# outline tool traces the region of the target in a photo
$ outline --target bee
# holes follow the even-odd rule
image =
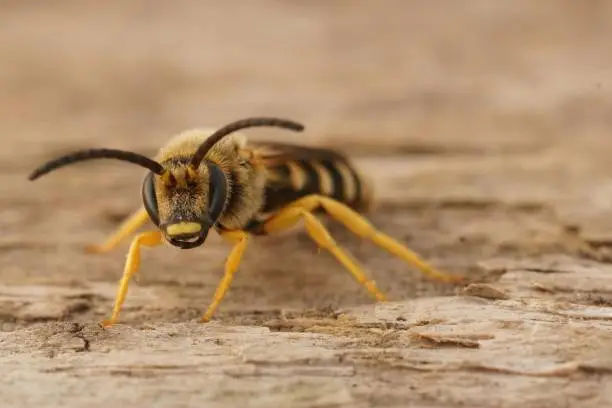
[[[385,301],[385,296],[348,252],[340,247],[314,214],[322,210],[361,238],[369,240],[436,280],[447,282],[458,282],[462,278],[439,271],[392,237],[378,230],[362,215],[372,203],[372,189],[343,153],[331,149],[273,142],[249,142],[240,130],[255,127],[275,127],[298,132],[305,130],[302,124],[289,120],[271,117],[255,117],[235,121],[215,130],[195,129],[178,134],[162,147],[154,159],[129,151],[102,148],[77,151],[43,164],[30,174],[29,179],[34,180],[57,169],[77,162],[95,159],[114,159],[131,163],[147,169],[141,191],[143,206],[131,215],[101,245],[91,245],[86,249],[94,254],[110,252],[149,220],[157,228],[133,236],[116,296],[111,316],[100,323],[104,327],[110,327],[117,322],[128,291],[128,284],[139,269],[141,247],[155,247],[165,242],[182,250],[203,246],[211,229],[231,244],[232,248],[226,260],[224,273],[211,302],[199,321],[208,322],[213,316],[229,288],[251,237],[277,233],[289,229],[302,220],[309,235],[319,247],[329,251],[376,300]]]

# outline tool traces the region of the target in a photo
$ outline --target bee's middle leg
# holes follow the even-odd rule
[[[87,253],[105,253],[114,249],[126,238],[134,233],[139,228],[145,224],[149,218],[148,214],[144,208],[144,206],[124,220],[121,224],[103,243],[99,244],[88,245],[85,249]]]

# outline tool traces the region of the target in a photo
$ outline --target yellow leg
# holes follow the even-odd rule
[[[139,228],[146,223],[149,217],[145,209],[141,208],[125,220],[114,233],[109,236],[106,241],[98,245],[90,245],[86,247],[86,252],[93,253],[105,253],[112,250],[124,239],[135,232]]]
[[[303,209],[307,211],[312,211],[320,206],[327,211],[331,216],[343,224],[351,231],[360,237],[369,239],[380,247],[418,268],[421,272],[433,279],[445,282],[461,282],[463,277],[449,274],[439,271],[422,259],[415,253],[391,237],[377,230],[362,216],[347,206],[333,199],[327,197],[316,195],[311,195],[303,198],[290,205],[285,211],[294,213]],[[266,223],[265,228],[266,232],[273,232],[280,229],[286,229],[296,223],[280,214],[271,219]]]
[[[162,234],[158,231],[151,232],[147,232],[137,235],[133,240],[128,253],[123,275],[120,282],[117,292],[113,311],[110,319],[107,319],[101,322],[102,327],[109,327],[115,324],[118,319],[120,311],[128,290],[129,281],[138,270],[140,263],[140,247],[143,246],[153,247],[159,245],[162,241]]]
[[[233,280],[233,277],[239,266],[248,242],[248,235],[243,231],[238,230],[234,231],[224,232],[220,235],[230,242],[234,244],[234,246],[227,259],[223,278],[217,288],[213,299],[210,305],[200,320],[203,323],[210,321],[216,310],[222,301]]]
[[[349,254],[340,247],[337,244],[323,225],[313,214],[301,207],[291,205],[279,213],[264,225],[265,232],[277,232],[284,229],[287,229],[294,225],[303,217],[307,231],[311,238],[322,248],[327,250],[349,271],[356,281],[366,288],[371,295],[377,300],[384,301],[386,297],[367,276]]]

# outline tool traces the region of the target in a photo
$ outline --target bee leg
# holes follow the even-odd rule
[[[86,252],[93,253],[105,253],[112,250],[124,239],[135,232],[139,228],[146,223],[149,217],[146,211],[143,207],[123,221],[116,231],[107,238],[106,241],[101,244],[90,245],[86,247]]]
[[[362,269],[352,258],[349,254],[339,246],[321,222],[312,214],[307,210],[297,205],[290,205],[267,221],[264,225],[264,230],[268,233],[278,232],[290,228],[297,223],[300,219],[304,219],[306,229],[310,237],[321,247],[329,251],[351,274],[358,283],[365,287],[368,291],[376,300],[381,301],[387,300],[385,295],[378,289],[373,281],[369,279]]]
[[[123,275],[120,282],[117,292],[113,311],[111,317],[101,322],[102,327],[109,327],[115,324],[118,319],[120,311],[128,290],[129,281],[138,270],[140,263],[140,250],[141,246],[153,247],[159,245],[162,241],[162,233],[159,231],[152,231],[139,234],[133,240],[128,253]]]
[[[221,236],[228,241],[235,244],[226,261],[224,275],[215,292],[214,297],[210,305],[202,317],[200,322],[204,323],[210,321],[216,310],[222,301],[233,280],[233,277],[239,266],[248,242],[248,236],[246,232],[239,230],[222,232]]]
[[[424,274],[435,280],[446,282],[459,282],[463,281],[463,277],[446,273],[438,270],[430,265],[415,253],[388,235],[379,231],[368,221],[358,213],[346,205],[340,202],[330,198],[318,195],[311,195],[296,201],[293,205],[300,206],[310,211],[316,208],[321,207],[335,219],[345,225],[350,231],[359,236],[370,240],[377,245],[410,264],[414,266]]]

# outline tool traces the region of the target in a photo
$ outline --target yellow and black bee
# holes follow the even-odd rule
[[[133,152],[111,149],[94,149],[79,151],[48,162],[36,169],[28,179],[34,180],[56,169],[80,161],[103,158],[127,161],[148,169],[142,188],[143,207],[127,219],[103,244],[89,247],[90,252],[108,252],[149,220],[158,228],[154,231],[141,233],[133,237],[111,317],[101,323],[106,327],[113,325],[117,320],[128,289],[128,283],[139,268],[141,246],[154,247],[165,241],[178,248],[189,249],[203,245],[211,228],[234,245],[226,262],[224,275],[207,310],[201,318],[202,322],[209,321],[228,290],[246,248],[249,236],[275,233],[290,228],[303,219],[308,233],[317,244],[331,253],[376,300],[383,301],[385,297],[347,252],[339,247],[313,212],[322,209],[360,237],[370,240],[435,279],[447,282],[458,281],[462,278],[438,271],[396,240],[377,230],[359,214],[367,209],[371,201],[371,190],[345,156],[334,150],[271,142],[248,143],[244,135],[235,131],[258,126],[278,127],[294,131],[303,131],[303,124],[277,118],[249,118],[233,122],[216,131],[192,130],[176,135],[160,151],[154,160]]]

